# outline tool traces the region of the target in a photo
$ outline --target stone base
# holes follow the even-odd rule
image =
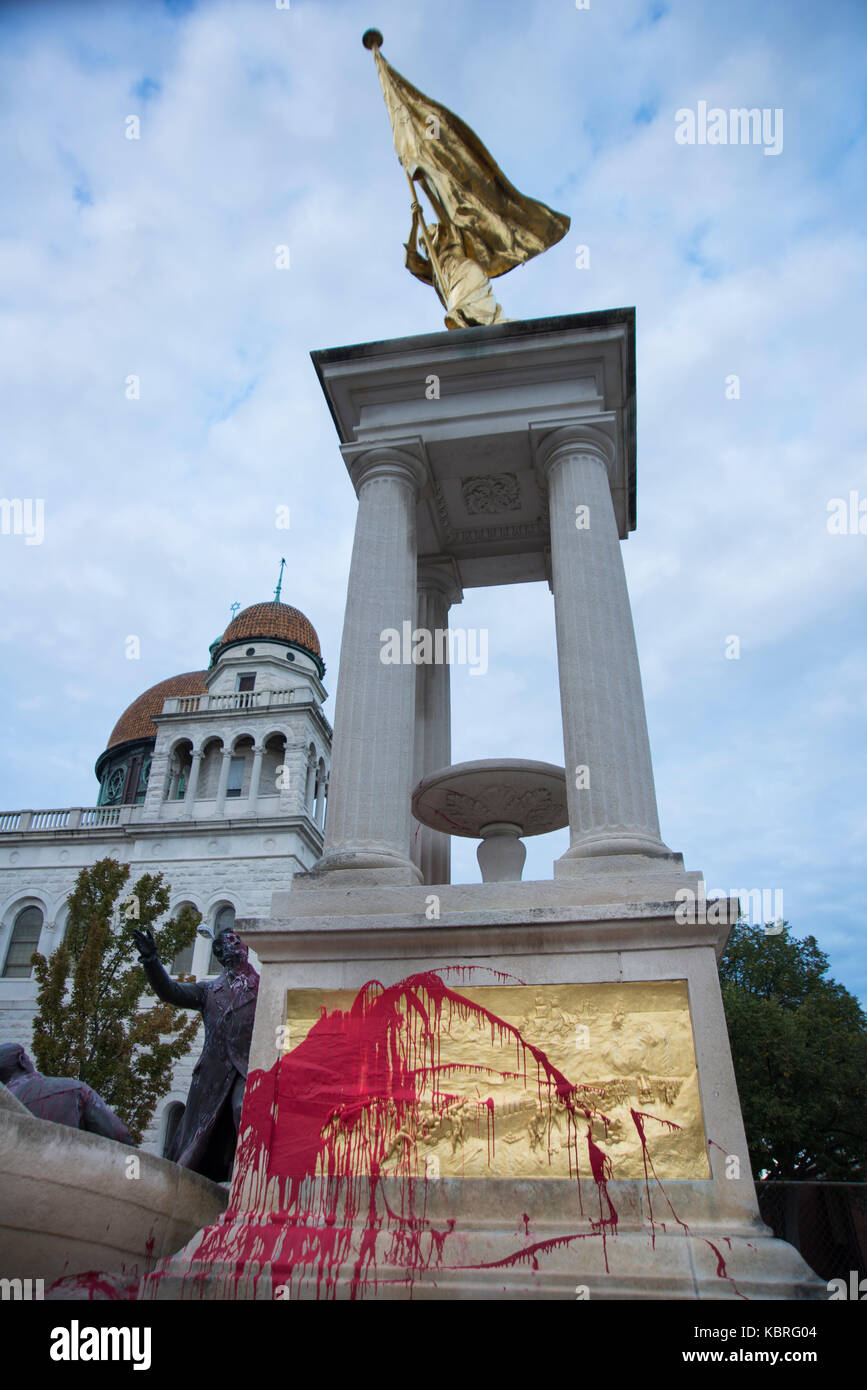
[[[562,866],[560,872],[568,874],[582,872],[581,865],[589,860],[591,864],[598,860],[630,857],[651,860],[661,859],[668,860],[679,859],[682,865],[682,858],[656,837],[642,834],[616,835],[601,833],[579,841],[555,862],[555,876],[558,872],[557,865]]]
[[[336,888],[355,885],[360,886],[407,886],[420,884],[422,880],[421,870],[412,862],[387,853],[370,852],[366,853],[334,853],[323,857],[308,871],[296,875],[293,881],[300,890],[316,889],[326,885]]]
[[[661,1193],[636,1182],[610,1182],[607,1189],[618,1222],[600,1229],[599,1198],[591,1182],[584,1194],[584,1215],[578,1212],[574,1182],[417,1181],[411,1194],[405,1185],[386,1180],[372,1198],[381,1230],[373,1230],[367,1218],[352,1228],[329,1228],[295,1222],[274,1235],[281,1214],[232,1220],[201,1235],[141,1283],[140,1300],[400,1299],[492,1299],[817,1300],[827,1299],[827,1289],[790,1245],[774,1238],[760,1220],[727,1223],[715,1213],[713,1183],[677,1182],[664,1184],[678,1221]],[[232,1257],[201,1259],[196,1253],[215,1236]],[[388,1215],[411,1208],[414,1216],[402,1226]],[[236,1259],[239,1252],[259,1249],[260,1258]],[[307,1257],[302,1263],[290,1257],[303,1250]]]
[[[176,1164],[91,1133],[41,1119],[5,1104],[0,1129],[0,1277],[62,1280],[91,1271],[115,1271],[138,1276],[156,1260],[177,1249],[205,1224],[217,1220],[226,1203],[226,1193],[220,1186]]]
[[[584,853],[569,851],[554,862],[554,879],[592,879],[611,876],[628,877],[684,874],[683,856],[679,853],[670,851],[661,846],[658,852],[648,850],[625,853]]]
[[[226,1214],[148,1276],[142,1294],[148,1298],[403,1297],[490,1298],[593,1298],[814,1298],[827,1294],[792,1247],[774,1239],[759,1217],[730,1055],[716,965],[729,928],[716,918],[681,921],[676,893],[686,887],[700,895],[701,876],[684,872],[679,855],[653,865],[623,855],[586,876],[533,883],[344,887],[311,874],[302,888],[275,894],[270,919],[236,924],[263,967],[237,1159]]]

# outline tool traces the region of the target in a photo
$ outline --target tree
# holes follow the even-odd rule
[[[773,1179],[864,1181],[867,1176],[867,1019],[856,998],[827,974],[828,958],[811,935],[801,940],[790,936],[788,923],[757,928],[740,921],[732,929],[720,967],[721,987],[753,1174]]]
[[[69,912],[65,938],[48,959],[36,952],[31,959],[39,987],[33,1031],[33,1052],[38,1069],[49,1075],[74,1077],[89,1084],[124,1121],[135,1139],[139,1143],[161,1097],[170,1089],[173,1063],[189,1051],[200,1023],[198,1017],[186,1022],[183,1012],[163,1003],[141,1008],[141,999],[149,987],[131,935],[135,927],[150,927],[165,961],[193,942],[201,915],[188,905],[157,930],[155,923],[169,908],[169,890],[161,874],[142,876],[124,900],[117,902],[130,876],[130,867],[107,857],[79,873],[74,889],[67,899]]]

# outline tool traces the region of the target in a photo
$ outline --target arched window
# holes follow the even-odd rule
[[[223,931],[234,927],[235,919],[235,908],[230,904],[224,904],[219,907],[215,916],[213,929],[215,938]],[[222,973],[223,967],[215,955],[212,947],[208,971],[209,976]]]
[[[166,1108],[162,1148],[162,1155],[166,1158],[170,1154],[173,1142],[186,1110],[183,1102],[171,1102]]]
[[[31,956],[37,950],[44,918],[42,910],[37,906],[31,905],[23,908],[17,915],[11,935],[3,970],[3,978],[30,978],[32,973]]]
[[[193,943],[179,951],[174,958],[169,973],[174,976],[182,974],[188,975],[191,971],[196,938],[194,936]],[[195,909],[195,905],[190,902],[185,902],[178,905],[173,914],[175,919],[184,907]]]

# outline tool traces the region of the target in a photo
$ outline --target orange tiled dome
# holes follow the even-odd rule
[[[205,672],[197,671],[177,675],[156,684],[142,694],[128,706],[116,724],[108,740],[107,748],[138,739],[156,738],[157,726],[153,723],[152,716],[161,712],[164,700],[171,695],[206,694]]]
[[[255,604],[239,612],[224,632],[219,644],[221,648],[230,643],[246,640],[267,639],[291,642],[322,659],[317,632],[303,613],[287,604],[272,601]]]

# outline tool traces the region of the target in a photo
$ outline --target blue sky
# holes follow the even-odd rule
[[[572,231],[561,245],[496,284],[507,315],[517,319],[635,304],[638,360],[638,529],[623,546],[641,656],[663,836],[715,889],[780,888],[793,927],[816,934],[839,980],[865,996],[864,912],[867,535],[829,535],[827,503],[854,490],[867,500],[864,331],[867,14],[860,3],[681,3],[464,0],[273,4],[269,1],[28,4],[0,8],[1,335],[2,496],[45,498],[44,544],[0,535],[0,629],[7,713],[0,752],[1,809],[93,804],[93,764],[122,708],[157,679],[206,665],[208,645],[229,621],[230,607],[271,597],[281,553],[290,562],[283,592],[318,628],[334,694],[355,502],[308,351],[441,328],[438,302],[402,268],[408,199],[363,29],[376,23],[397,70],[474,127],[519,189],[571,215]],[[551,594],[541,586],[468,591],[452,625],[490,630],[490,674],[453,673],[454,759],[510,754],[563,762]],[[678,145],[674,112],[698,105],[783,109],[784,145],[777,157],[755,146]],[[526,877],[548,877],[566,833],[530,842]],[[478,879],[472,845],[455,853],[455,877]],[[274,528],[279,505],[291,506],[291,531]],[[275,246],[290,246],[291,269],[275,268]],[[141,399],[125,399],[127,375],[141,377]],[[124,138],[128,115],[140,117],[141,139]],[[740,637],[740,660],[724,658],[727,636]],[[141,638],[140,660],[124,657],[129,634]],[[575,268],[580,244],[590,246],[590,270]],[[740,399],[725,398],[730,374],[740,377]]]

